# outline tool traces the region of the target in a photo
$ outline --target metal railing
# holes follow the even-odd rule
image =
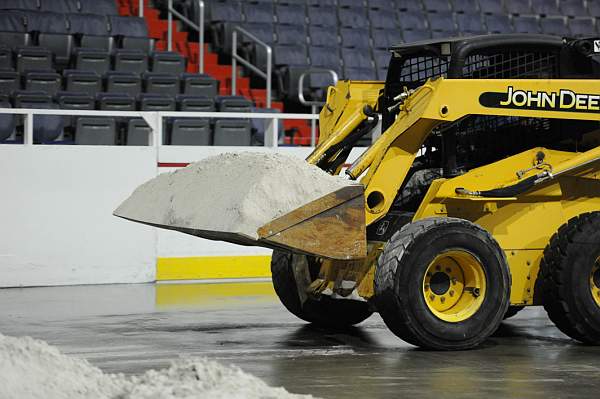
[[[283,113],[255,113],[233,112],[186,112],[162,111],[158,112],[148,111],[106,111],[47,109],[28,109],[0,108],[0,114],[24,115],[23,145],[34,145],[34,115],[68,116],[122,117],[137,118],[143,118],[151,130],[148,139],[148,145],[157,147],[164,145],[163,118],[201,118],[224,119],[264,119],[268,120],[264,135],[264,147],[277,147],[279,137],[278,124],[279,120],[310,120],[317,119],[319,115],[311,114]]]
[[[237,62],[239,62],[266,80],[266,108],[271,108],[272,71],[272,48],[268,45],[246,30],[238,26],[234,26],[232,34],[232,74],[231,91],[232,95],[237,95],[237,90],[236,83],[238,74],[237,69]],[[241,57],[237,52],[237,46],[238,32],[241,33],[242,37],[248,38],[253,42],[264,48],[266,52],[266,72],[260,69],[249,61]]]
[[[177,11],[173,6],[173,0],[168,0],[168,28],[167,47],[168,51],[172,51],[173,47],[173,15],[179,20],[192,29],[198,32],[198,42],[199,52],[198,67],[199,73],[204,73],[204,63],[205,23],[204,19],[205,11],[205,5],[203,0],[198,0],[198,25]],[[140,0],[139,16],[143,18],[143,0]]]
[[[314,74],[322,74],[327,73],[331,75],[334,87],[338,81],[338,76],[336,72],[330,69],[322,68],[311,68],[301,74],[299,78],[298,85],[298,96],[299,102],[303,105],[311,107],[311,114],[317,114],[317,109],[321,107],[325,104],[325,101],[317,100],[306,100],[303,93],[304,89],[304,81],[305,77]],[[315,146],[316,142],[316,119],[311,119],[311,146]]]

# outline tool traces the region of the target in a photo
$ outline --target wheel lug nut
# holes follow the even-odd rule
[[[455,291],[451,290],[450,289],[449,294],[452,298],[454,294],[454,292]]]
[[[441,303],[444,303],[445,301],[445,297],[442,296],[441,299]]]
[[[451,273],[451,269],[449,268],[447,268],[445,269],[446,273],[450,274]]]
[[[436,268],[436,270],[440,271],[441,270],[441,266],[439,265],[437,265]]]
[[[429,290],[430,287],[429,284],[426,284],[424,287],[425,290]]]
[[[430,296],[430,300],[433,301],[435,300],[435,295],[431,294]]]

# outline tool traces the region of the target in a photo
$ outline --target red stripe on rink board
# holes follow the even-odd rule
[[[159,167],[185,167],[189,165],[189,163],[187,162],[179,162],[181,163],[175,162],[158,162],[157,165]]]

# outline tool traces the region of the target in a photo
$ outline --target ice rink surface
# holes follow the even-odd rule
[[[562,334],[550,322],[541,308],[528,309],[503,324],[497,333],[478,349],[464,352],[426,352],[406,344],[390,333],[377,313],[357,327],[348,331],[322,330],[306,324],[289,314],[279,302],[268,282],[209,284],[112,285],[11,289],[0,290],[0,332],[7,335],[26,335],[45,340],[67,354],[83,357],[105,371],[138,374],[148,369],[168,366],[170,360],[183,356],[203,356],[227,364],[234,364],[274,386],[282,386],[292,393],[308,393],[325,398],[478,398],[487,397],[510,398],[595,398],[600,389],[600,348],[579,345]]]

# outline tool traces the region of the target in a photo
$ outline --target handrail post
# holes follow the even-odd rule
[[[235,96],[236,94],[236,90],[237,68],[237,31],[235,28],[232,33],[232,72],[231,91],[231,95]]]
[[[272,86],[271,88],[272,82],[272,51],[271,47],[267,47],[266,49],[267,53],[267,66],[266,89],[266,108],[271,108],[271,96]]]
[[[279,131],[278,132],[279,124],[279,120],[275,117],[271,119],[268,119],[267,125],[265,129],[264,136],[264,146],[267,147],[276,148],[278,147]]]
[[[199,28],[199,73],[204,73],[204,40],[205,42],[204,33],[204,19],[205,5],[203,0],[199,0],[199,20],[198,24]]]
[[[334,87],[338,81],[338,76],[336,72],[330,69],[322,68],[310,68],[301,74],[299,78],[298,85],[298,96],[299,102],[303,105],[307,106],[311,106],[311,113],[316,115],[317,111],[317,107],[326,104],[322,101],[307,101],[304,96],[303,89],[304,89],[303,84],[305,77],[313,73],[328,73],[331,75]],[[315,147],[316,143],[316,119],[311,119],[311,146]]]
[[[173,4],[173,0],[168,0],[168,36],[167,41],[168,41],[167,45],[167,49],[168,51],[172,51],[172,38],[173,34],[172,29],[172,22],[173,18],[172,13]]]
[[[33,124],[34,120],[33,113],[32,111],[28,111],[24,119],[24,130],[23,141],[25,145],[32,145],[33,143]]]
[[[144,17],[144,0],[139,0],[138,7],[139,7],[138,12],[138,16],[140,17]]]

